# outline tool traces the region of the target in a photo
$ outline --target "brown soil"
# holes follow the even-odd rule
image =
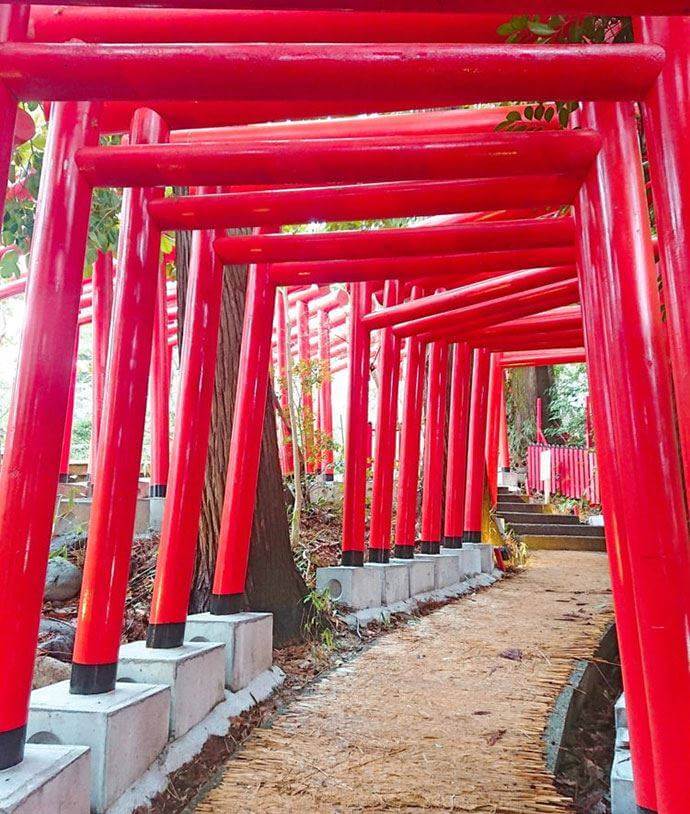
[[[227,765],[220,782],[195,809],[201,814],[220,814],[227,811],[262,812],[458,811],[517,814],[575,811],[571,801],[558,792],[544,765],[542,736],[550,710],[576,659],[590,657],[612,617],[606,557],[598,553],[538,552],[522,575],[445,607],[380,639],[354,660],[331,673],[253,733]]]

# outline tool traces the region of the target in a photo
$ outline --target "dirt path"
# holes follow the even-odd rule
[[[544,767],[542,734],[552,705],[571,671],[573,660],[591,655],[612,615],[607,565],[604,553],[536,552],[526,572],[441,609],[382,638],[353,661],[329,675],[264,728],[256,731],[228,764],[221,782],[196,809],[201,814],[224,814],[228,812],[316,812],[445,811],[523,814],[572,811],[570,804],[559,795]]]

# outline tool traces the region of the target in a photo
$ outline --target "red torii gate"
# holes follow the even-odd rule
[[[600,174],[589,178],[578,210],[583,234],[582,255],[589,263],[582,263],[580,270],[585,319],[589,339],[588,358],[591,373],[597,382],[598,404],[595,408],[595,420],[601,432],[610,431],[609,472],[605,481],[616,518],[625,521],[627,508],[647,505],[648,495],[654,492],[660,472],[666,472],[671,484],[665,493],[669,512],[659,527],[643,530],[670,542],[675,546],[677,574],[662,570],[671,597],[679,603],[661,631],[654,627],[652,613],[667,599],[658,593],[659,581],[656,574],[645,574],[633,557],[621,561],[620,579],[614,582],[618,613],[630,627],[621,632],[628,670],[632,670],[638,633],[635,620],[639,617],[641,641],[645,644],[640,649],[644,667],[647,694],[653,701],[654,715],[651,720],[653,750],[656,766],[657,794],[655,799],[651,771],[638,773],[638,797],[645,807],[668,811],[681,811],[683,788],[681,783],[682,773],[676,766],[670,745],[664,742],[664,726],[671,722],[669,706],[673,699],[684,697],[687,679],[687,659],[683,662],[684,654],[682,632],[687,609],[681,600],[683,583],[687,570],[687,534],[683,530],[678,467],[674,464],[673,433],[669,431],[659,448],[644,449],[650,455],[636,485],[639,490],[634,500],[616,493],[615,476],[621,469],[623,458],[629,459],[631,451],[638,448],[620,416],[620,403],[630,404],[630,393],[621,390],[616,411],[613,400],[605,401],[617,384],[608,379],[606,373],[629,370],[632,375],[626,380],[634,382],[636,398],[645,404],[645,414],[654,414],[660,426],[670,430],[672,423],[670,390],[661,363],[663,356],[658,309],[654,309],[653,262],[647,231],[639,228],[646,213],[639,178],[626,176],[618,189],[604,183],[606,172],[611,173],[617,161],[626,167],[639,166],[639,153],[633,134],[630,106],[618,104],[585,106],[583,121],[592,123],[605,135],[603,155],[599,160]],[[622,287],[620,293],[629,296],[625,322],[613,305],[619,281],[614,269],[630,265],[640,272],[629,288]],[[625,241],[606,217],[609,211],[599,200],[608,203],[614,194],[621,198],[625,215],[628,219],[624,225]],[[66,122],[73,116],[71,123],[77,126],[77,146],[80,137],[93,142],[93,134],[83,116],[90,106],[82,106],[79,119],[67,104],[58,114]],[[643,716],[639,714],[635,728],[631,714],[636,765],[647,766],[651,749],[645,755],[640,747],[646,745]],[[627,555],[636,550],[635,542],[642,539],[641,529],[634,529],[629,519],[622,527],[622,549]],[[679,236],[669,229],[665,240],[677,251],[685,248],[683,231]],[[678,662],[663,669],[656,663],[657,648],[665,660],[670,652],[678,655]],[[677,268],[677,254],[665,253],[666,274],[672,275]],[[677,199],[668,195],[662,200],[667,212],[679,215]],[[633,698],[644,699],[645,690],[632,676],[630,683]],[[594,344],[595,338],[610,351],[615,347],[616,359],[607,360]],[[41,314],[39,301],[33,297],[34,317],[44,316],[43,326],[52,324],[49,313]],[[65,170],[53,166],[49,180],[59,187]],[[356,309],[362,314],[366,309],[366,282],[356,285],[363,295]],[[83,214],[70,226],[72,236],[85,230]],[[640,351],[637,355],[620,344],[617,348],[614,336],[626,336],[631,348]],[[680,3],[670,3],[666,13],[682,13],[688,10]],[[22,46],[11,46],[3,53],[25,58],[29,52],[16,51]],[[646,4],[624,3],[627,12],[647,10]],[[86,187],[82,180],[69,194],[84,196]],[[613,247],[613,254],[604,256],[601,247],[604,240]],[[563,82],[559,92],[575,97],[588,95],[584,93],[571,93]],[[637,86],[637,92],[642,97],[653,77]],[[49,282],[51,271],[41,274],[37,270],[34,279]],[[39,246],[44,249],[50,245],[48,235],[40,235]],[[593,284],[593,270],[605,274],[597,286]],[[639,603],[635,604],[633,594],[627,587],[630,575]],[[22,356],[29,361],[31,348],[39,346],[35,335],[34,342]],[[651,359],[658,361],[656,366],[641,367],[641,361]],[[592,206],[597,214],[604,212],[603,221],[593,221]],[[677,375],[683,375],[676,355],[674,364]],[[72,260],[74,266],[79,253],[72,244]],[[649,639],[651,629],[663,635]],[[62,148],[69,148],[68,140],[63,138]],[[59,381],[55,380],[56,392],[59,396]],[[688,731],[681,721],[680,732]],[[678,155],[679,140],[673,144]],[[44,54],[47,66],[52,60]],[[50,456],[45,460],[49,471]],[[66,225],[63,218],[58,227]],[[3,465],[3,477],[8,469]],[[597,233],[602,227],[606,234]],[[64,303],[70,305],[69,295]],[[670,187],[662,185],[662,192]],[[68,325],[66,335],[72,330]]]

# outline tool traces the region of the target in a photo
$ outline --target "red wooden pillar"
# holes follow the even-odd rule
[[[284,466],[284,475],[293,475],[294,467],[291,428],[289,422],[288,367],[292,362],[290,346],[290,327],[288,323],[288,316],[285,306],[285,302],[283,296],[277,296],[277,346],[278,370],[280,385],[279,399],[284,419],[282,425],[282,451]]]
[[[687,316],[690,299],[690,217],[688,192],[690,188],[690,133],[681,111],[688,111],[690,104],[690,83],[688,79],[688,61],[690,57],[690,16],[659,17],[641,17],[635,20],[635,40],[662,45],[666,51],[663,69],[642,107],[644,128],[649,156],[650,173],[659,242],[661,272],[675,394],[675,400],[685,479],[686,500],[690,503],[690,378],[687,374],[690,364],[690,321]]]
[[[162,195],[162,189],[137,188],[124,191],[115,299],[113,307],[111,338],[92,505],[71,677],[71,692],[75,694],[98,694],[114,689],[124,612],[137,499],[156,302],[160,247],[160,231],[148,214],[148,202]],[[144,108],[137,110],[132,120],[130,139],[132,144],[158,143],[167,140],[167,126],[157,113]]]
[[[379,360],[379,397],[377,407],[370,528],[369,561],[381,563],[389,562],[390,557],[397,419],[400,352],[400,342],[390,327],[381,331],[381,348]],[[382,306],[389,307],[398,303],[400,291],[399,282],[386,281]]]
[[[77,370],[79,335],[78,330],[71,358],[70,386],[63,432],[59,480],[60,483],[69,483],[69,463],[74,413]]]
[[[89,471],[91,480],[95,469],[100,427],[103,405],[113,294],[113,258],[111,252],[103,253],[99,251],[93,266],[92,300],[93,316],[93,342],[92,351],[93,363],[92,423]]]
[[[510,472],[510,454],[507,419],[506,396],[505,371],[501,374],[500,403],[500,416],[499,439],[499,467],[502,472]]]
[[[470,407],[467,474],[465,500],[465,512],[463,542],[481,542],[483,498],[485,475],[485,445],[488,399],[490,353],[484,349],[476,349],[474,353]]]
[[[431,342],[428,382],[424,453],[422,520],[420,547],[422,553],[435,554],[440,553],[443,474],[443,467],[447,397],[448,343],[444,341]]]
[[[267,398],[271,352],[272,329],[276,288],[269,276],[269,265],[250,265],[248,273],[242,339],[224,501],[210,610],[215,615],[234,613],[241,610],[246,581],[252,525],[255,507],[261,444]]]
[[[314,408],[312,388],[311,350],[310,339],[310,327],[308,305],[304,300],[299,300],[296,305],[298,333],[298,352],[300,365],[301,395],[301,414],[303,430],[303,442],[306,472],[313,475],[317,470],[314,443]]]
[[[416,515],[419,475],[420,445],[425,371],[424,369],[425,347],[412,335],[405,340],[405,348],[406,362],[400,444],[400,456],[396,505],[395,554],[396,558],[413,558],[414,554],[416,531]],[[424,295],[421,287],[413,287],[410,299],[417,299]]]
[[[70,385],[71,360],[76,336],[90,208],[91,192],[77,172],[73,157],[80,146],[98,144],[98,104],[67,102],[53,105],[43,166],[32,246],[26,308],[26,319],[8,423],[5,452],[0,469],[0,556],[4,565],[0,570],[0,612],[4,621],[0,633],[0,770],[19,763],[23,759],[27,714],[57,489],[63,433]]]
[[[581,123],[600,132],[604,145],[582,191],[577,212],[581,232],[580,273],[592,402],[611,567],[630,731],[637,803],[646,810],[677,814],[687,809],[687,766],[690,759],[690,663],[687,631],[690,627],[690,546],[665,342],[633,104],[627,103],[584,104]]]
[[[165,260],[161,258],[158,272],[156,304],[149,383],[149,394],[151,429],[151,477],[149,491],[151,497],[166,497],[169,466],[170,430],[170,372],[168,366],[168,349],[167,340],[168,330],[166,268]]]
[[[322,378],[319,390],[319,407],[320,445],[325,445],[322,451],[321,467],[323,480],[332,483],[334,476],[333,435],[333,422],[331,368],[330,323],[329,313],[324,310],[319,310],[319,352]]]
[[[492,506],[497,505],[498,450],[500,425],[500,410],[502,383],[502,370],[498,353],[491,354],[490,365],[485,450],[488,484]]]
[[[443,543],[446,548],[461,548],[464,528],[465,483],[467,468],[467,449],[468,439],[472,354],[468,343],[459,343],[454,346],[450,398],[450,405],[446,475],[444,527]]]
[[[197,230],[192,237],[181,363],[181,384],[177,407],[168,493],[162,520],[161,535],[146,646],[156,648],[172,648],[183,645],[186,618],[193,577],[199,525],[199,518],[205,475],[217,352],[223,277],[223,267],[213,250],[214,232]],[[199,193],[213,191],[202,187]]]
[[[342,565],[362,566],[364,561],[367,459],[369,370],[370,362],[370,334],[360,320],[371,308],[371,287],[369,283],[353,283],[351,287],[349,335],[349,395],[345,449],[345,467],[343,501]]]
[[[17,118],[17,98],[5,87],[4,83],[0,83],[0,193],[1,197],[0,218],[4,212],[4,207],[10,164],[14,147],[14,137]],[[0,43],[21,41],[25,39],[29,20],[30,10],[30,5],[18,5],[5,3],[0,5]]]

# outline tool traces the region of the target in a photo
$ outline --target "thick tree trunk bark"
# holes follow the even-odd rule
[[[301,636],[307,587],[296,567],[290,546],[287,514],[280,468],[272,395],[269,389],[265,414],[256,507],[252,532],[249,568],[246,593],[247,607],[254,611],[268,611],[274,613],[274,643],[279,645]],[[192,612],[207,611],[213,577],[226,477],[226,471],[232,423],[245,301],[246,266],[229,266],[225,269],[217,366],[206,474],[200,522],[200,532],[196,571],[190,606]],[[177,233],[178,325],[183,326],[190,240],[188,233]]]
[[[535,367],[515,368],[509,372],[509,394],[507,407],[509,415],[511,458],[516,464],[524,463],[527,445],[535,442],[535,422],[536,398],[542,398],[544,429],[553,424],[549,418],[550,396],[550,389],[553,384],[553,368],[546,366]]]

